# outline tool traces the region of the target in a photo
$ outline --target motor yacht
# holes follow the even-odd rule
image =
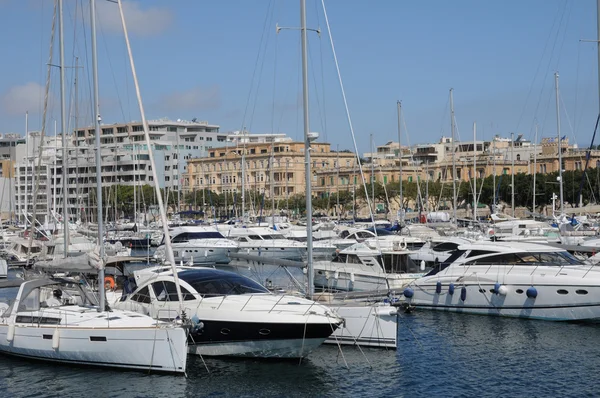
[[[562,321],[587,320],[600,318],[600,269],[583,263],[565,250],[551,246],[531,243],[509,242],[478,242],[459,246],[447,260],[439,265],[422,278],[412,282],[403,290],[407,305],[422,308],[476,314]]]
[[[306,244],[286,239],[281,233],[270,228],[264,227],[237,227],[237,226],[224,231],[226,237],[234,241],[238,244],[241,253],[259,256],[270,257],[288,260],[301,261],[306,251]]]
[[[214,227],[200,226],[183,226],[170,229],[170,234],[174,257],[177,263],[182,262],[186,264],[200,265],[219,264],[227,264],[230,262],[229,253],[238,251],[238,245],[231,240],[226,238]],[[165,243],[164,236],[162,241],[155,252],[155,258],[164,260],[165,256]]]
[[[364,243],[358,243],[339,252],[333,260],[327,261],[315,261],[313,265],[314,271],[314,281],[315,287],[328,290],[341,291],[386,291],[402,288],[411,281],[424,275],[418,264],[411,260],[410,255],[415,252],[404,250],[377,250]]]
[[[410,255],[411,259],[416,262],[425,261],[426,266],[433,266],[439,263],[446,261],[455,250],[461,245],[470,243],[473,241],[460,237],[439,237],[430,238],[419,250]]]
[[[190,337],[190,353],[211,356],[230,356],[272,358],[303,358],[320,345],[344,322],[335,312],[316,302],[292,295],[275,295],[261,285],[246,277],[235,273],[212,268],[179,266],[177,272],[183,298],[183,308],[178,301],[173,272],[170,267],[158,266],[133,272],[138,287],[133,294],[123,296],[114,304],[115,308],[139,312],[164,320],[176,318],[182,311],[197,325]]]

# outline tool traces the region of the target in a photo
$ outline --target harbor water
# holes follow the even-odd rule
[[[187,377],[81,367],[34,362],[0,355],[0,397],[205,397],[255,397],[333,397],[356,396],[391,397],[440,396],[491,396],[597,396],[596,378],[600,364],[600,325],[544,322],[417,310],[410,314],[400,314],[398,325],[398,350],[386,350],[365,348],[322,346],[301,362],[246,359],[225,359],[189,357]],[[10,295],[10,288],[1,293]]]

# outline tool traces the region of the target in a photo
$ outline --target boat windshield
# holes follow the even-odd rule
[[[515,265],[532,265],[536,266],[543,265],[556,265],[560,266],[571,265],[583,265],[583,263],[568,252],[564,251],[558,252],[538,252],[506,253],[490,255],[486,255],[485,257],[471,260],[462,265],[502,265],[506,264]]]
[[[196,290],[201,297],[211,297],[248,294],[257,293],[270,293],[267,289],[261,285],[247,277],[230,272],[210,269],[203,270],[192,270],[180,272],[178,276]]]
[[[185,232],[177,235],[171,238],[172,243],[177,243],[188,242],[189,240],[212,239],[226,239],[220,232],[216,231],[206,231],[204,232]],[[165,244],[164,234],[159,247]]]

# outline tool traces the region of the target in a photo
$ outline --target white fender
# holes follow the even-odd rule
[[[52,347],[55,351],[56,350],[59,348],[60,337],[60,333],[58,328],[56,328],[53,334],[52,341]]]
[[[7,337],[7,341],[11,343],[14,339],[15,331],[15,326],[14,324],[10,324],[8,327]]]

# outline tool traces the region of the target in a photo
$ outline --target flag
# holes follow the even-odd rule
[[[565,140],[566,139],[566,135],[564,135],[561,139],[561,141]]]

